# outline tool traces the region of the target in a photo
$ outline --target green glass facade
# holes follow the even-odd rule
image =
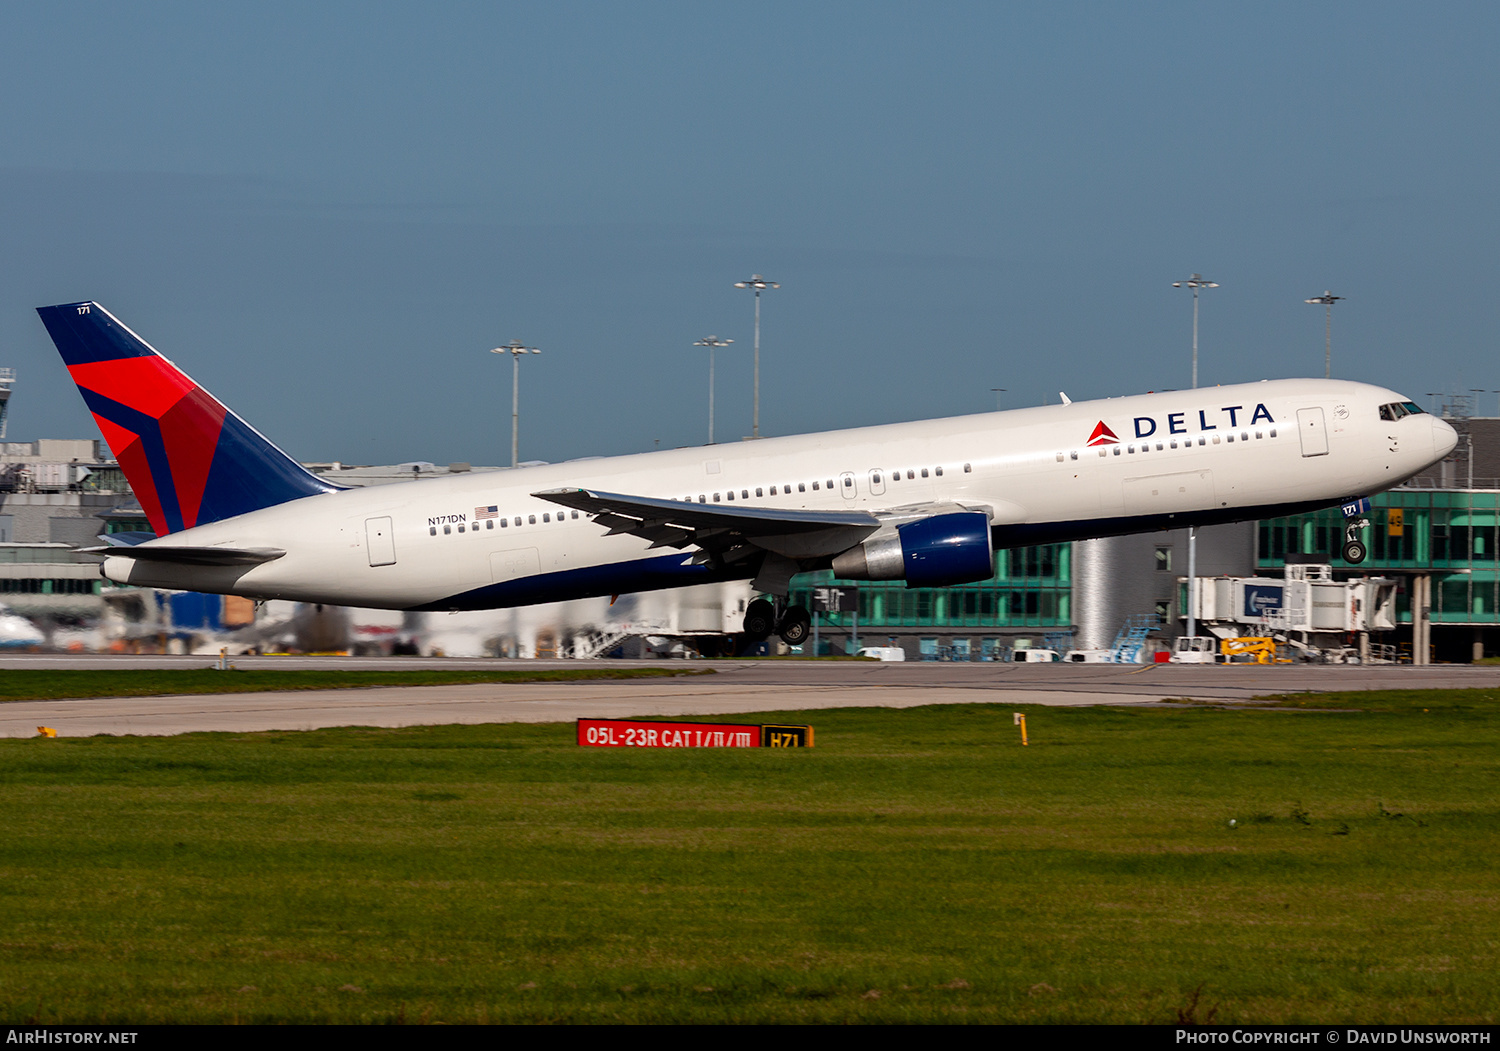
[[[990,580],[958,587],[906,589],[901,582],[846,581],[835,579],[831,571],[798,576],[792,585],[791,602],[811,609],[811,587],[832,584],[855,586],[859,589],[859,631],[931,630],[1068,628],[1072,622],[1071,595],[1071,544],[1053,544],[996,552],[997,572]],[[820,622],[831,628],[848,628],[852,622],[851,613],[821,613]]]
[[[1436,624],[1500,625],[1500,552],[1497,548],[1497,529],[1500,525],[1500,492],[1460,490],[1397,490],[1372,498],[1371,525],[1365,536],[1369,553],[1365,562],[1353,567],[1342,561],[1343,521],[1338,509],[1260,522],[1256,564],[1261,573],[1279,575],[1288,553],[1327,554],[1334,569],[1361,573],[1403,575],[1430,573],[1433,579],[1431,621]],[[1403,623],[1411,620],[1408,589],[1398,595],[1398,612]]]

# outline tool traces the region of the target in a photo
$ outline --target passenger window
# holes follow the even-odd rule
[[[431,526],[429,532],[431,536],[437,536],[437,530],[435,526]]]
[[[458,526],[458,533],[465,533],[465,525],[461,523]]]
[[[909,468],[906,472],[906,478],[909,480],[913,480],[915,476],[913,471]]]
[[[507,528],[509,524],[509,518],[501,518],[500,520],[501,528]]]
[[[721,502],[720,494],[717,492],[713,494],[713,502]]]
[[[492,520],[487,520],[486,525],[486,530],[493,530],[494,526],[494,520],[490,519]]]
[[[819,488],[819,483],[815,480],[812,484],[813,491],[817,491]]]
[[[443,530],[445,535],[451,535],[452,530],[450,525],[444,524]]]
[[[550,513],[544,513],[542,517],[544,523],[550,523],[551,519],[550,517]]]
[[[571,518],[575,520],[579,519],[579,511],[575,510],[571,512]]]
[[[798,483],[798,492],[801,493],[806,491],[805,483]]]
[[[971,473],[972,469],[971,464],[967,463],[964,466],[964,473]]]
[[[777,495],[777,486],[770,486],[770,495],[774,497]]]
[[[536,524],[536,515],[529,515],[527,521],[528,519],[528,524],[532,525]]]
[[[927,468],[922,468],[920,474],[922,478],[926,478],[930,475]]]
[[[757,487],[756,492],[756,498],[762,498],[764,494],[761,487]]]
[[[1062,452],[1058,452],[1055,457],[1056,462],[1064,462],[1064,455]]]
[[[935,468],[935,472],[936,476],[941,477],[943,474],[943,470],[941,466]]]
[[[727,500],[732,501],[736,499],[732,490],[727,492]]]
[[[1121,454],[1121,448],[1118,444],[1113,447],[1113,455],[1117,456]]]
[[[748,490],[742,490],[741,495],[742,499],[749,499],[749,494]]]

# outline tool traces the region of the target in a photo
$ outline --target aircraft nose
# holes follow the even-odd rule
[[[1458,442],[1458,434],[1454,427],[1442,419],[1435,416],[1432,419],[1433,438],[1434,446],[1433,451],[1435,460],[1441,460],[1454,450]]]

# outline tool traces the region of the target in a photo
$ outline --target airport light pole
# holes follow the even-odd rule
[[[1198,361],[1199,291],[1203,288],[1214,288],[1219,287],[1217,283],[1205,279],[1199,274],[1194,273],[1188,280],[1173,283],[1174,288],[1186,287],[1191,289],[1193,297],[1192,384],[1193,389],[1198,388]]]
[[[714,444],[714,409],[715,387],[715,372],[714,367],[715,349],[733,344],[733,340],[719,340],[717,336],[710,335],[694,342],[693,346],[701,346],[709,348],[710,358],[709,390],[708,405],[709,410],[708,445]]]
[[[1217,283],[1205,279],[1199,274],[1193,273],[1187,281],[1173,283],[1173,287],[1186,287],[1192,290],[1193,300],[1192,377],[1192,389],[1198,388],[1199,302],[1200,289],[1219,287]],[[1196,529],[1189,526],[1188,547],[1188,605],[1186,635],[1190,638],[1196,636],[1197,624],[1196,560]]]
[[[752,437],[759,438],[759,385],[760,371],[759,367],[760,349],[760,303],[761,293],[768,289],[776,289],[780,287],[778,283],[768,281],[758,274],[754,274],[750,279],[735,283],[736,288],[753,290],[755,297],[754,320],[754,371],[753,416]]]
[[[1009,389],[1003,388],[991,388],[991,392],[996,394],[996,409],[998,412],[1001,408],[1001,400],[1000,395],[1006,392]]]
[[[501,354],[511,354],[513,362],[512,432],[511,453],[511,464],[513,468],[518,466],[519,374],[519,361],[524,354],[541,354],[539,349],[525,347],[519,340],[512,340],[511,343],[492,349],[490,353]]]
[[[1326,290],[1322,296],[1305,299],[1308,305],[1325,305],[1325,379],[1331,378],[1331,311],[1333,304],[1347,297],[1338,296]]]

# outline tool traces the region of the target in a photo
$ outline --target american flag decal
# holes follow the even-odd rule
[[[498,517],[498,505],[492,505],[487,507],[475,507],[475,521],[480,520],[493,519]]]

